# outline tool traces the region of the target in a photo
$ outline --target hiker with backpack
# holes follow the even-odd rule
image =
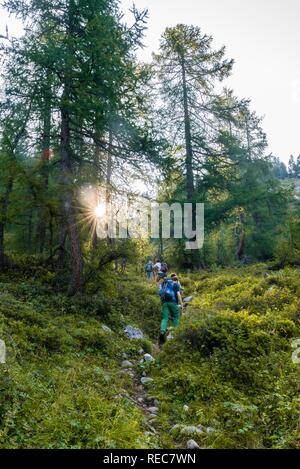
[[[160,274],[160,278],[166,278],[168,273],[168,267],[167,263],[163,261],[161,264]]]
[[[162,307],[162,317],[159,340],[159,344],[161,345],[165,342],[167,330],[169,319],[171,319],[174,327],[178,327],[180,322],[180,313],[179,304],[181,309],[185,308],[184,307],[183,302],[180,291],[180,287],[178,283],[178,278],[176,277],[177,281],[173,281],[173,279],[169,278],[165,278],[162,283],[160,289],[159,294],[161,299]]]
[[[146,265],[145,268],[145,270],[147,277],[148,280],[152,280],[153,276],[153,264],[151,260],[149,260]]]
[[[161,264],[160,260],[156,259],[153,268],[155,278],[155,282],[158,283],[158,278],[159,280],[158,273],[159,273],[161,268]]]
[[[168,267],[169,266],[165,263],[167,262],[157,260],[154,267],[156,273],[156,277],[155,279],[157,284],[159,284],[160,280],[167,277]]]

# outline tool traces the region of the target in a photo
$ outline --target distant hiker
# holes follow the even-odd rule
[[[166,335],[169,319],[171,319],[174,327],[178,327],[180,320],[180,312],[178,303],[183,310],[184,306],[180,292],[180,287],[176,281],[174,281],[170,278],[165,278],[162,283],[159,292],[160,296],[162,305],[162,318],[160,330],[159,343],[161,345],[166,341]]]
[[[167,276],[168,271],[168,267],[167,263],[163,261],[161,264],[160,274],[161,278],[166,278]]]
[[[158,275],[161,269],[161,264],[160,260],[156,259],[155,262],[153,269],[155,277],[155,280],[158,284],[159,280],[159,276]]]
[[[152,280],[153,276],[153,263],[150,259],[146,264],[145,269],[147,277],[148,280]]]
[[[156,276],[156,283],[159,284],[160,280],[167,277],[168,267],[169,266],[165,263],[167,262],[156,261],[156,263],[154,267],[155,268]]]

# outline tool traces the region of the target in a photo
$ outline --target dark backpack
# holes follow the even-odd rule
[[[174,284],[172,280],[170,279],[165,279],[161,285],[159,293],[162,302],[176,302],[176,297],[174,289]]]
[[[168,270],[168,266],[164,261],[161,265],[161,272],[166,273]]]

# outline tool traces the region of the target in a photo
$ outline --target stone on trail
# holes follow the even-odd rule
[[[187,441],[186,448],[191,450],[196,449],[200,449],[200,447],[195,440],[192,439]]]
[[[159,412],[159,409],[156,407],[150,407],[148,408],[149,412],[152,412],[150,413],[155,414]]]
[[[188,405],[184,405],[183,408],[184,412],[188,412],[189,410],[189,406]]]
[[[141,378],[141,382],[143,385],[147,385],[152,383],[153,381],[153,379],[149,377],[143,377]]]
[[[103,331],[111,333],[112,331],[109,327],[105,325],[101,325],[101,327]]]
[[[133,363],[127,360],[124,360],[121,365],[123,369],[124,368],[132,368],[134,367]]]
[[[148,363],[155,362],[155,360],[153,356],[151,354],[147,353],[144,356],[144,360]]]
[[[129,339],[143,339],[144,337],[143,333],[141,330],[130,325],[129,325],[125,327],[124,331],[126,335]]]

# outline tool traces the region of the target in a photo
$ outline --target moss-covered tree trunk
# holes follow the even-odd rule
[[[65,86],[62,98],[61,117],[61,136],[60,151],[62,167],[64,188],[63,193],[63,210],[65,217],[65,221],[70,240],[71,268],[71,278],[68,291],[70,295],[74,295],[77,292],[81,292],[83,288],[83,257],[81,249],[80,241],[74,205],[73,180],[73,173],[70,140],[70,118],[68,106],[70,95],[68,83]]]

